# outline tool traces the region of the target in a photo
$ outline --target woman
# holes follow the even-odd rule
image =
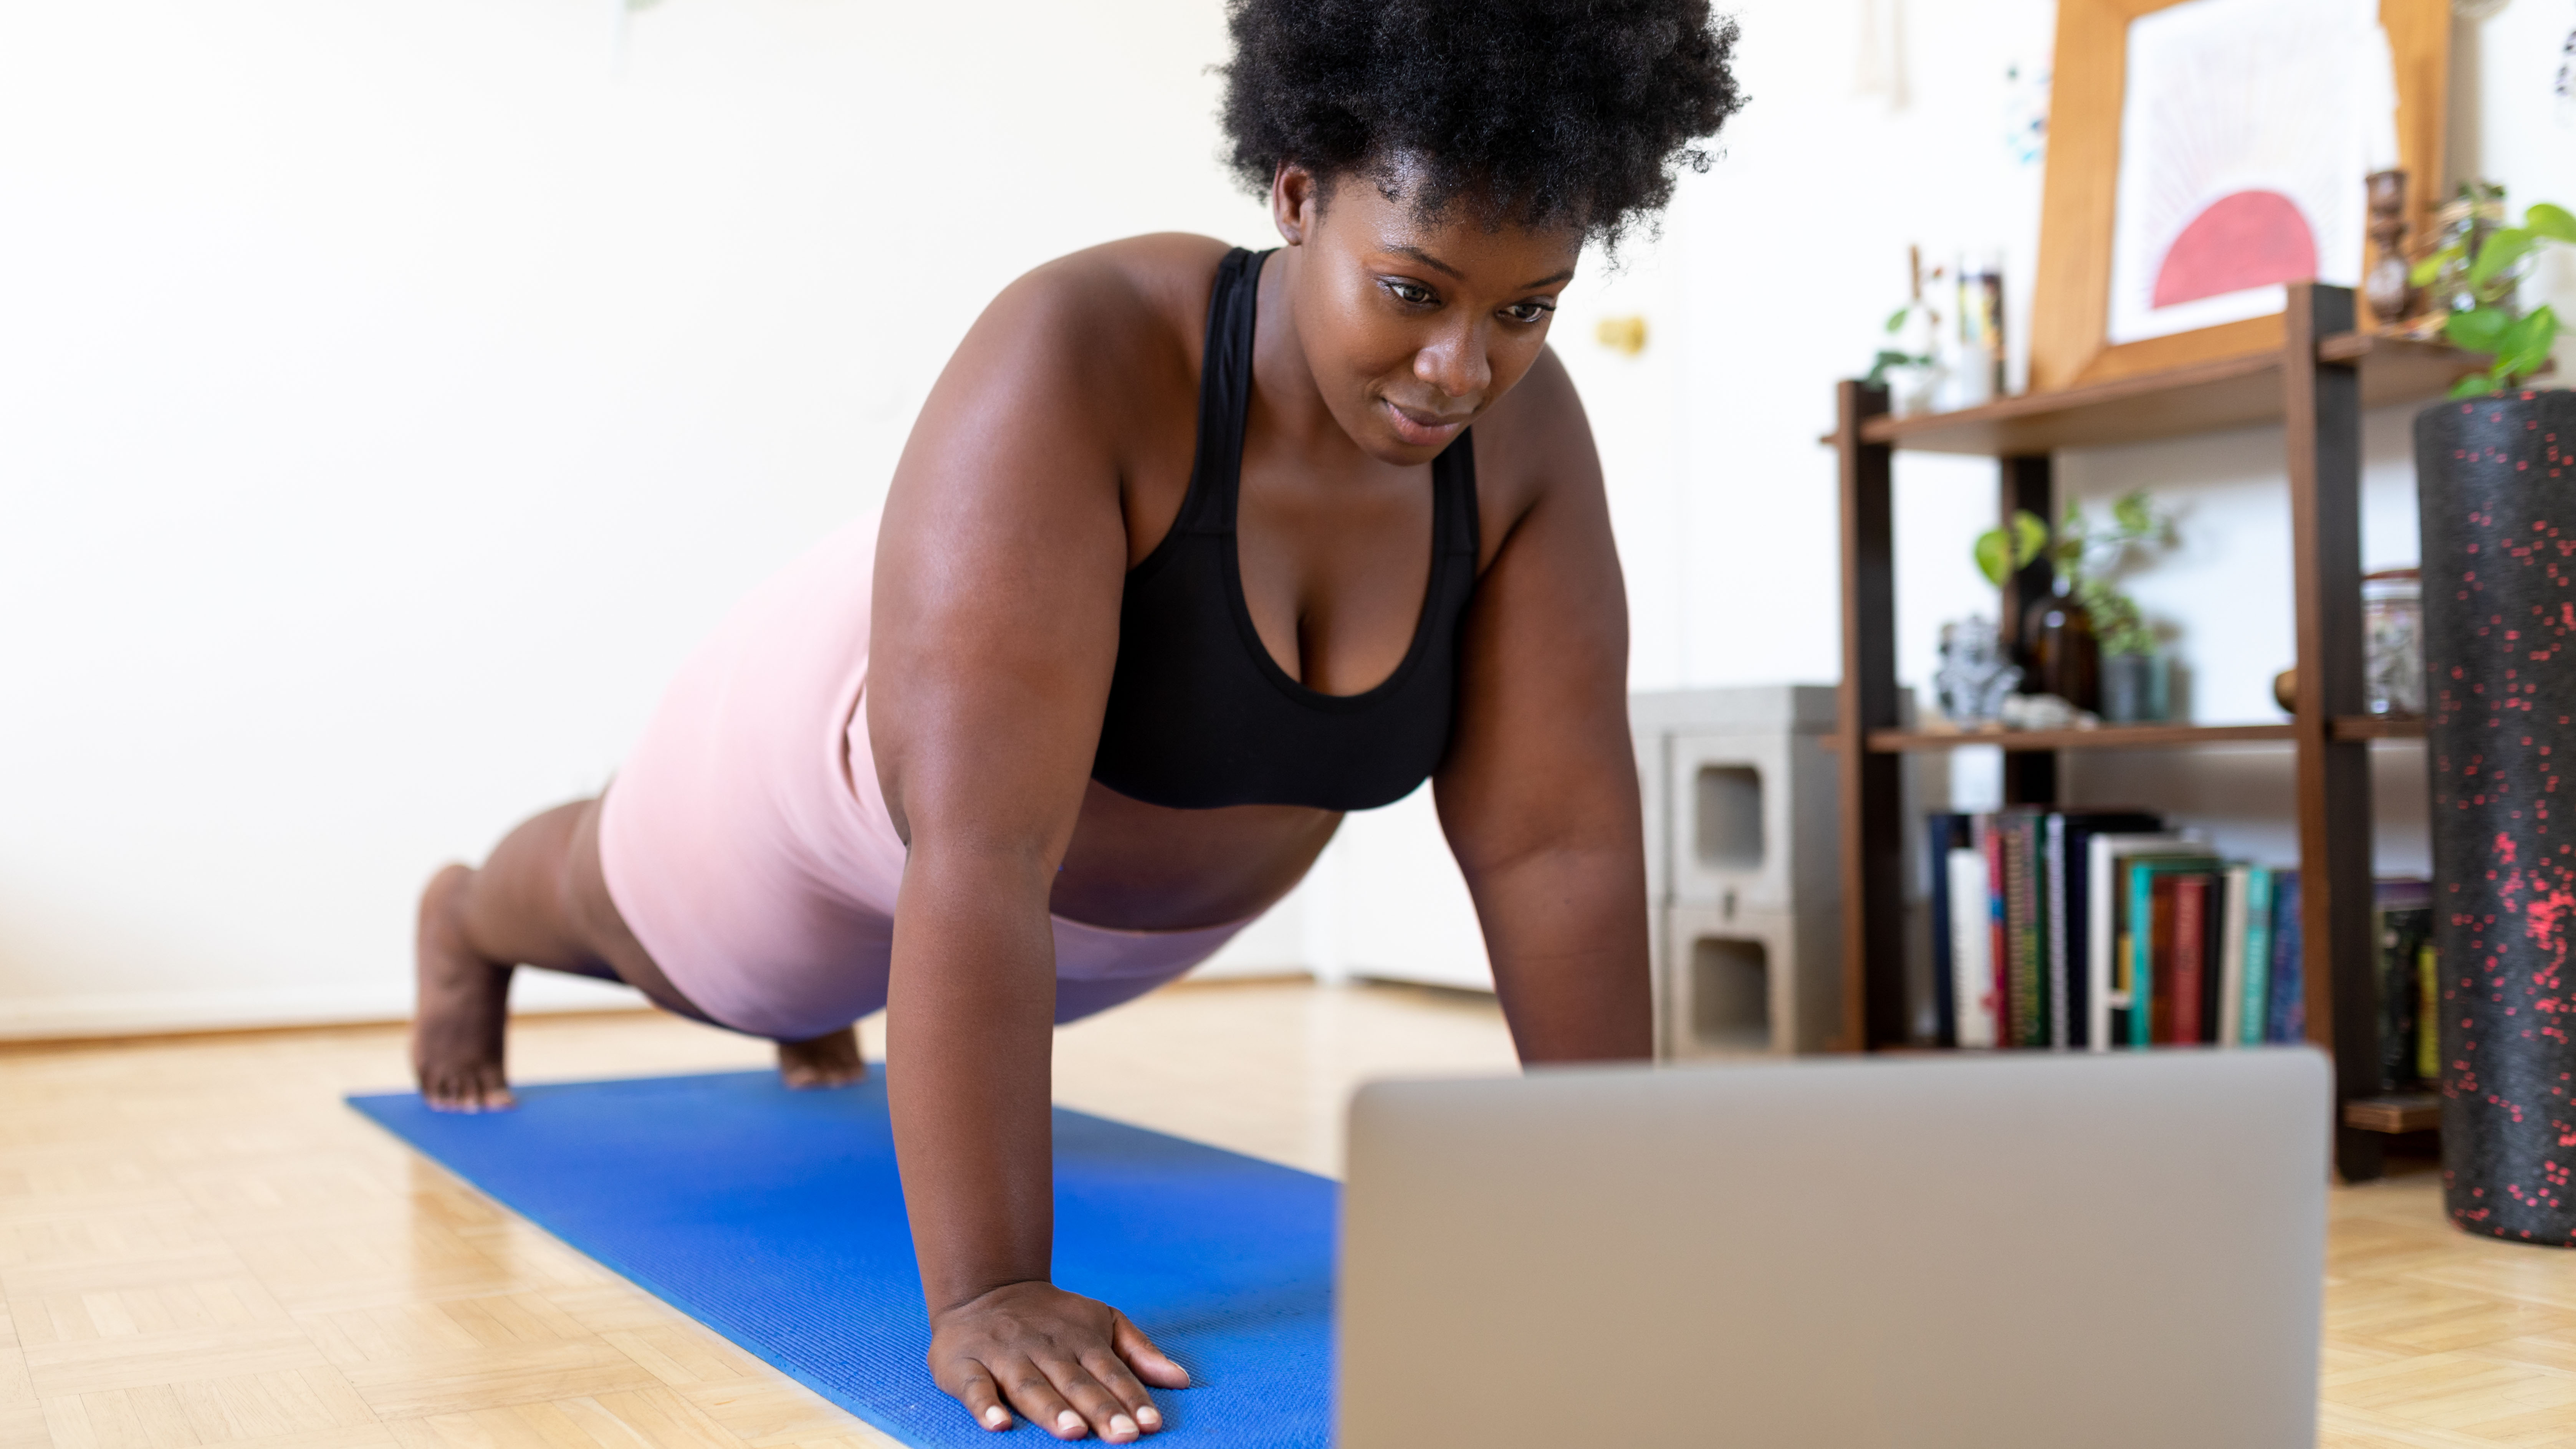
[[[1577,397],[1544,339],[1586,239],[1612,240],[1670,198],[1672,174],[1740,103],[1728,67],[1734,36],[1699,0],[1232,0],[1226,121],[1235,169],[1270,197],[1283,248],[1257,257],[1196,236],[1146,236],[1061,258],[1006,288],[958,348],[912,431],[880,523],[837,536],[749,599],[686,667],[610,790],[519,826],[479,871],[450,866],[422,898],[415,1064],[431,1105],[464,1112],[509,1106],[501,1046],[510,968],[521,963],[627,981],[675,1012],[776,1040],[791,1085],[833,1085],[862,1075],[851,1022],[888,1009],[891,1110],[942,1386],[991,1429],[1025,1416],[1060,1436],[1128,1441],[1161,1425],[1144,1384],[1180,1387],[1187,1375],[1112,1308],[1051,1286],[1050,1027],[1143,993],[1196,965],[1299,881],[1349,810],[1388,804],[1431,777],[1447,837],[1474,895],[1504,1008],[1524,1062],[1648,1056],[1650,1009],[1638,795],[1625,719],[1625,606],[1597,462]]]

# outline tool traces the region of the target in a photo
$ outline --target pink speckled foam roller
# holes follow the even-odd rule
[[[2556,389],[2435,405],[2417,418],[2435,876],[2435,928],[2440,961],[2444,1165],[2448,1212],[2462,1229],[2514,1241],[2576,1246],[2576,1044],[2576,983],[2569,958],[2576,917],[2576,789],[2562,785],[2576,763],[2576,445],[2576,393]]]

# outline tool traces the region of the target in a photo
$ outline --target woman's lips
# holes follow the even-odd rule
[[[1448,442],[1465,426],[1473,414],[1468,414],[1447,418],[1406,408],[1388,399],[1384,403],[1396,434],[1405,443],[1416,446],[1429,446]]]

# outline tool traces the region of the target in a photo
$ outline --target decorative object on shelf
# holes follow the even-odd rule
[[[1955,280],[1954,325],[1944,332],[1945,346],[1940,360],[1944,373],[1936,399],[1938,409],[1948,411],[1984,406],[2006,395],[2006,347],[2004,327],[2004,293],[1999,254],[1972,267],[1963,257],[1950,271]]]
[[[2435,404],[2414,422],[2420,496],[2432,829],[2438,957],[2458,967],[2442,981],[2442,1132],[2447,1210],[2462,1229],[2512,1240],[2576,1247],[2576,1146],[2576,1041],[2568,1019],[2576,928],[2576,854],[2569,853],[2570,807],[2554,787],[2576,759],[2575,605],[2569,604],[2564,556],[2576,547],[2576,392],[2553,390]]]
[[[2272,694],[2279,708],[2286,714],[2295,715],[2297,694],[2297,670],[2293,667],[2277,671],[2272,682]]]
[[[2424,290],[2410,279],[2412,268],[2406,251],[2408,174],[2400,168],[2373,173],[2367,180],[2370,215],[2369,232],[2375,255],[2362,286],[2374,319],[2384,328],[2401,328],[2423,308]]]
[[[1604,347],[1630,357],[1638,356],[1646,348],[1648,332],[1646,319],[1641,314],[1603,318],[1596,324],[1596,340]]]
[[[2420,570],[2409,568],[2377,571],[2364,576],[2362,588],[2365,659],[2365,711],[2376,716],[2416,717],[2423,712],[2425,691]]]
[[[2030,681],[2042,695],[2055,695],[2086,711],[2100,708],[2100,644],[2089,610],[2065,588],[2065,579],[2059,578],[2059,591],[2035,601],[2026,615],[2022,637],[2030,660]]]
[[[2105,722],[2113,724],[2140,724],[2166,721],[2170,714],[2170,660],[2163,654],[2148,652],[2108,653],[2102,660],[2100,715]]]
[[[2463,198],[2469,214],[2456,239],[2446,234],[2444,247],[2417,265],[2415,277],[2432,285],[2448,314],[2442,318],[2444,336],[2456,347],[2493,356],[2490,371],[2460,380],[2452,395],[2457,398],[2507,391],[2548,364],[2561,323],[2547,304],[2520,316],[2515,299],[2522,278],[2542,250],[2550,244],[2576,245],[2576,215],[2552,203],[2537,203],[2528,209],[2524,226],[2515,229],[2487,223],[2502,220],[2502,187],[2472,182],[2487,193]]]
[[[1883,327],[1889,342],[1883,343],[1864,382],[1889,388],[1891,412],[1898,417],[1912,417],[1931,411],[1941,377],[1938,356],[1942,317],[1927,301],[1920,246],[1909,247],[1909,301],[1890,315]]]
[[[2016,691],[2023,672],[2007,658],[1996,623],[1981,616],[1942,625],[1939,648],[1940,664],[1935,676],[1936,694],[1942,714],[1956,724],[1971,726],[2001,719],[2004,700]]]
[[[2144,681],[2165,677],[2147,666],[2123,665],[2136,687],[2115,708],[2103,679],[2107,657],[2154,655],[2157,642],[2134,600],[2113,581],[2149,549],[2172,547],[2176,540],[2172,515],[2157,509],[2142,490],[2115,500],[2107,520],[2095,520],[2073,501],[2054,536],[2036,515],[2017,509],[2008,528],[1991,529],[1976,540],[1973,553],[1983,575],[1997,587],[2046,552],[2054,566],[2059,592],[2034,601],[2024,617],[2021,637],[2029,647],[2029,680],[2039,692],[2059,695],[2081,709],[2097,710],[2116,723],[2152,722],[2166,718],[2165,694],[2163,687],[2149,689]],[[2124,712],[2153,707],[2153,713]]]
[[[2029,387],[2034,393],[2280,348],[2287,283],[2309,279],[2358,286],[2366,264],[2367,174],[2399,168],[2418,178],[2441,174],[2452,20],[2446,0],[2060,0]]]
[[[2000,709],[2000,721],[2006,729],[2022,731],[2050,731],[2097,728],[2102,721],[2096,715],[2053,693],[2007,695],[2003,700]]]

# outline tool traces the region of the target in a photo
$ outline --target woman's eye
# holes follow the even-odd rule
[[[1554,308],[1542,302],[1524,302],[1505,309],[1505,315],[1515,322],[1524,325],[1533,325],[1545,319]]]
[[[1437,302],[1437,296],[1428,288],[1414,282],[1390,279],[1383,284],[1398,300],[1409,305],[1431,305]]]

